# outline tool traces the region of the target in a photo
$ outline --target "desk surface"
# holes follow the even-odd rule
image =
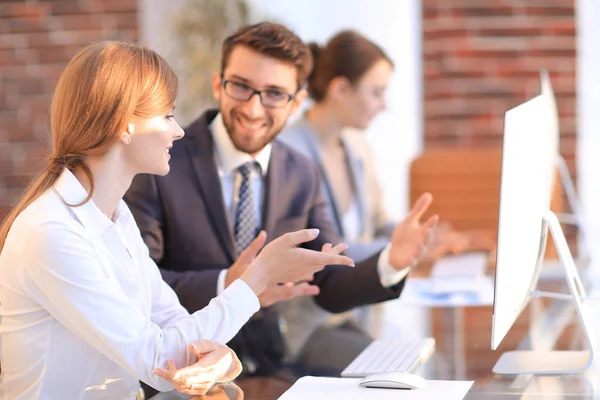
[[[522,396],[550,395],[551,399],[587,399],[600,397],[600,370],[593,369],[578,375],[538,377],[530,376],[505,377],[497,376],[490,371],[503,351],[519,349],[582,349],[581,336],[573,307],[567,302],[559,300],[533,299],[497,351],[490,350],[492,307],[427,308],[423,310],[430,318],[429,335],[436,338],[436,351],[427,363],[418,368],[415,372],[428,379],[455,380],[471,380],[476,381],[465,399],[491,399],[530,398]],[[216,391],[212,396],[197,397],[193,399],[250,399],[267,400],[276,399],[289,387],[288,383],[269,378],[252,378],[237,381],[239,392],[232,389]],[[153,397],[154,400],[181,399],[189,398],[173,393],[164,393]]]

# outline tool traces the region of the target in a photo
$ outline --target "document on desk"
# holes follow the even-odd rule
[[[474,381],[445,381],[429,380],[425,388],[408,390],[402,389],[389,389],[367,388],[359,386],[360,378],[330,378],[306,376],[300,379],[287,391],[281,396],[279,400],[351,400],[355,399],[384,400],[391,399],[428,400],[432,399],[459,400],[464,398],[472,385]]]
[[[484,277],[477,283],[478,291],[474,292],[463,291],[460,282],[454,282],[456,293],[440,294],[435,293],[431,291],[432,283],[430,278],[412,278],[408,280],[402,294],[398,300],[400,304],[424,307],[446,307],[469,306],[487,306],[493,304],[494,288],[493,278],[489,277]]]

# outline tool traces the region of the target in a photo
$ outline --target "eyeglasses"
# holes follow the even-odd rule
[[[296,96],[279,90],[273,89],[257,90],[243,83],[230,80],[222,80],[222,85],[226,94],[233,99],[240,101],[248,101],[256,94],[258,94],[262,105],[269,108],[281,108],[288,104]]]

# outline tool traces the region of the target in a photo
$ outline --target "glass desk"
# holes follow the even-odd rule
[[[429,317],[429,336],[436,338],[436,351],[429,361],[414,371],[427,379],[450,380],[471,380],[476,381],[465,399],[600,399],[600,369],[592,368],[583,374],[559,376],[522,376],[508,377],[495,375],[491,371],[502,352],[509,350],[528,349],[548,350],[553,348],[563,350],[582,349],[582,339],[574,309],[570,303],[561,300],[533,299],[502,343],[498,352],[490,349],[491,338],[492,306],[468,307],[447,307],[425,308],[420,310]],[[277,399],[291,384],[271,378],[247,378],[236,382],[239,389],[218,390],[211,396],[197,396],[192,399],[262,399],[266,400]],[[151,398],[155,400],[182,399],[190,398],[174,393],[163,393]],[[542,285],[541,290],[560,290],[563,284]],[[600,302],[598,302],[598,308],[600,316]],[[390,398],[396,398],[392,392]]]

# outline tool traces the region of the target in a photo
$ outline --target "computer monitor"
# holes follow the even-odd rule
[[[550,205],[558,148],[558,124],[554,96],[542,87],[541,94],[505,113],[498,235],[492,330],[492,350],[497,349],[500,343],[535,293],[545,251],[549,228],[557,248],[561,262],[566,270],[571,295],[564,297],[574,301],[589,343],[588,327],[583,318],[586,313],[582,304],[583,289],[558,219],[550,210]],[[494,372],[505,374],[540,374],[574,372],[586,368],[591,363],[592,355],[591,350],[584,352],[511,352],[503,354],[494,368]]]
[[[558,215],[559,220],[563,223],[577,226],[579,238],[576,264],[582,272],[586,272],[585,267],[590,264],[590,249],[584,215],[581,209],[579,197],[566,162],[560,153],[559,149],[560,143],[559,118],[556,100],[549,74],[546,70],[540,70],[541,91],[542,95],[547,97],[549,104],[551,114],[549,114],[550,122],[549,136],[551,152],[555,154],[555,160],[558,171],[558,175],[553,177],[560,180],[571,212],[565,212]]]

